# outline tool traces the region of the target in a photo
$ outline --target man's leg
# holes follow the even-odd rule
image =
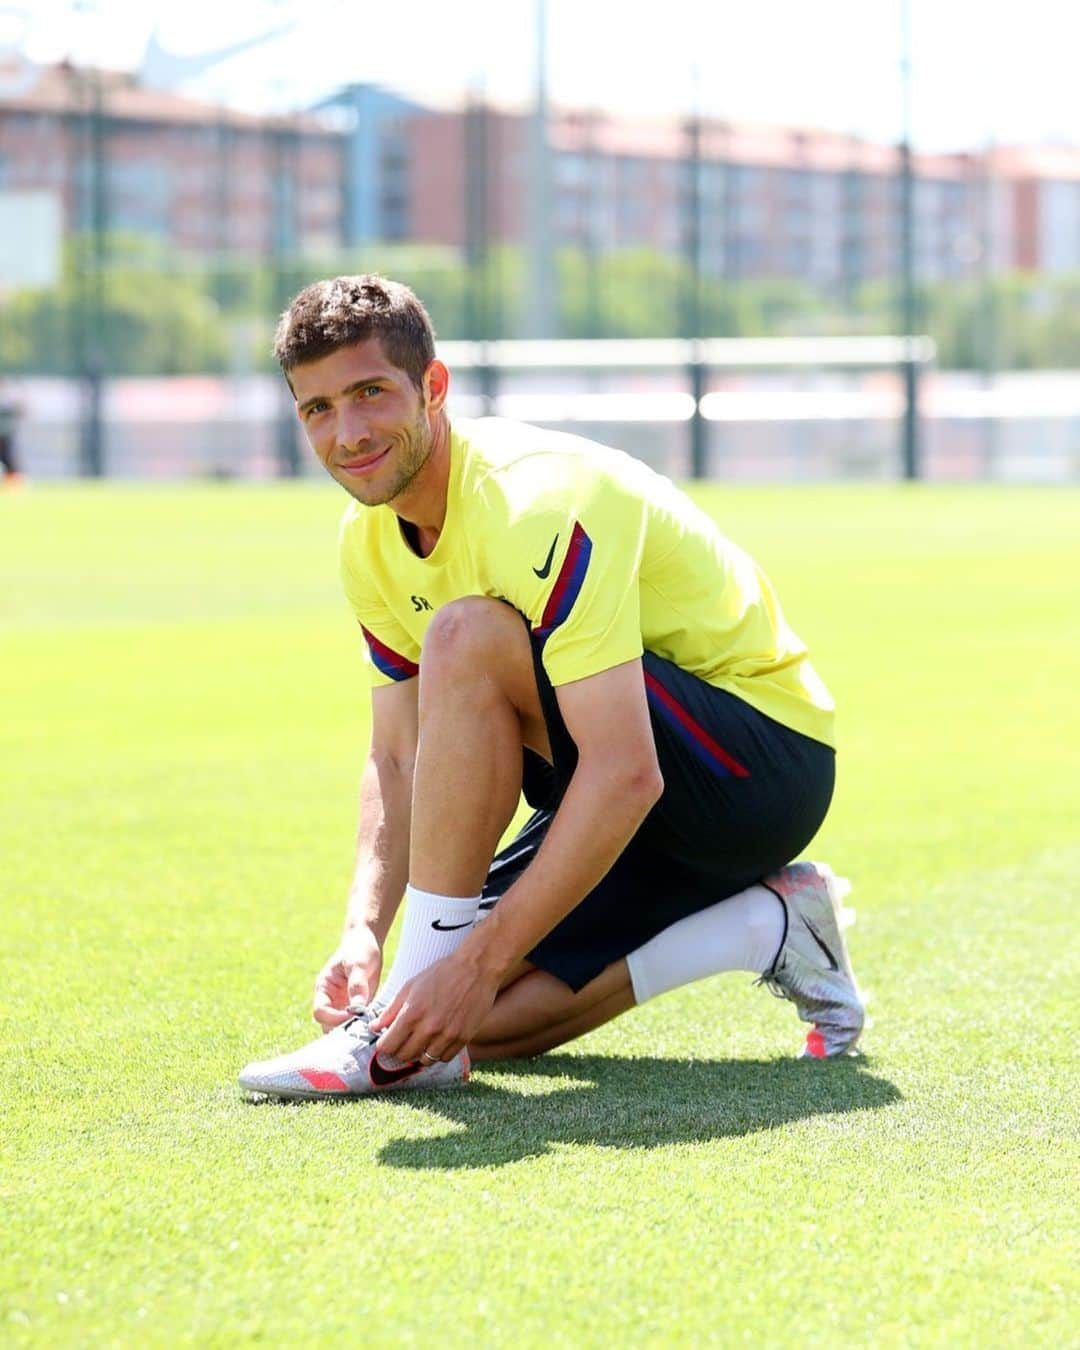
[[[864,1025],[864,1000],[857,987],[841,929],[855,916],[840,904],[849,886],[821,863],[792,863],[758,884],[674,923],[624,958],[614,962],[576,993],[562,980],[541,970],[528,970],[502,991],[470,1050],[476,1060],[535,1056],[596,1028],[633,1005],[708,976],[734,970],[757,973],[773,992],[793,1002],[802,1020],[811,1023],[803,1054],[823,1059],[852,1053]]]
[[[420,663],[419,740],[414,772],[409,883],[427,891],[461,896],[479,895],[500,838],[517,809],[521,789],[522,745],[526,745],[549,759],[550,749],[536,684],[529,638],[519,613],[500,601],[471,596],[444,607],[429,626]]]
[[[394,962],[371,1007],[375,1013],[388,1006],[407,982],[437,960],[451,954],[464,939],[476,917],[481,888],[498,841],[517,808],[521,788],[523,743],[544,755],[551,754],[535,680],[528,634],[519,614],[505,604],[482,597],[468,597],[444,607],[428,628],[421,657],[419,684],[419,741],[414,771],[409,882],[404,903],[402,927]]]
[[[755,886],[671,925],[625,958],[614,962],[576,993],[561,979],[541,970],[531,970],[503,990],[470,1049],[475,1060],[535,1055],[580,1036],[645,1000],[705,977],[729,971],[743,971],[760,975],[772,967],[785,936],[784,908],[774,893],[764,886]]]
[[[626,960],[613,963],[581,990],[576,993],[559,978],[539,969],[530,969],[500,993],[488,1017],[469,1047],[473,1061],[529,1057],[541,1054],[585,1034],[634,1006],[635,1000]]]

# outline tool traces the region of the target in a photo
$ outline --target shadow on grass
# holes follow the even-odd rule
[[[417,1107],[437,1113],[462,1128],[446,1136],[396,1139],[380,1150],[379,1161],[388,1166],[419,1169],[454,1169],[500,1165],[542,1155],[553,1145],[580,1144],[623,1149],[644,1148],[751,1134],[817,1116],[883,1108],[902,1099],[894,1084],[871,1074],[867,1057],[822,1063],[808,1060],[757,1061],[679,1061],[667,1059],[552,1054],[533,1061],[492,1062],[479,1066],[479,1077],[465,1090],[393,1095],[384,1099],[400,1108]],[[552,1091],[537,1090],[536,1079],[554,1079]],[[531,1079],[527,1091],[514,1090],[514,1079]]]

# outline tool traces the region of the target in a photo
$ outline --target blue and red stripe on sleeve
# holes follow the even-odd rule
[[[404,681],[419,675],[419,665],[405,657],[382,642],[364,626],[360,625],[370,652],[373,663],[381,673],[396,681]]]
[[[580,522],[575,522],[566,554],[539,623],[533,630],[534,634],[542,639],[546,639],[552,631],[568,619],[582,589],[592,550],[592,542]]]

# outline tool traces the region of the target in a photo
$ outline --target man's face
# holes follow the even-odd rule
[[[377,336],[357,344],[339,349],[322,358],[295,367],[288,373],[306,435],[317,457],[333,478],[361,503],[370,506],[391,502],[410,484],[428,460],[433,445],[428,394],[417,389],[406,372],[390,363]]]

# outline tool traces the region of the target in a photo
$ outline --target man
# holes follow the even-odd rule
[[[840,928],[840,886],[825,867],[789,863],[820,828],[833,791],[832,703],[762,574],[674,485],[623,453],[569,436],[493,419],[451,426],[446,409],[449,380],[421,302],[406,287],[369,275],[318,282],[300,293],[282,319],[274,347],[314,454],[351,497],[339,534],[343,584],[364,636],[372,690],[372,744],[361,782],[357,862],[341,943],[317,978],[313,1014],[327,1034],[297,1052],[244,1068],[242,1087],[283,1097],[341,1096],[464,1082],[471,1060],[536,1054],[584,1033],[646,998],[722,969],[752,970],[811,1024],[804,1052],[823,1058],[853,1051],[864,1017]],[[382,947],[404,891],[405,909],[396,961],[380,989]],[[536,812],[516,839],[492,860],[523,788]]]
[[[16,402],[5,397],[0,389],[0,469],[3,473],[2,482],[5,489],[14,490],[22,486],[23,478],[17,459],[15,445],[16,430],[21,408]]]

